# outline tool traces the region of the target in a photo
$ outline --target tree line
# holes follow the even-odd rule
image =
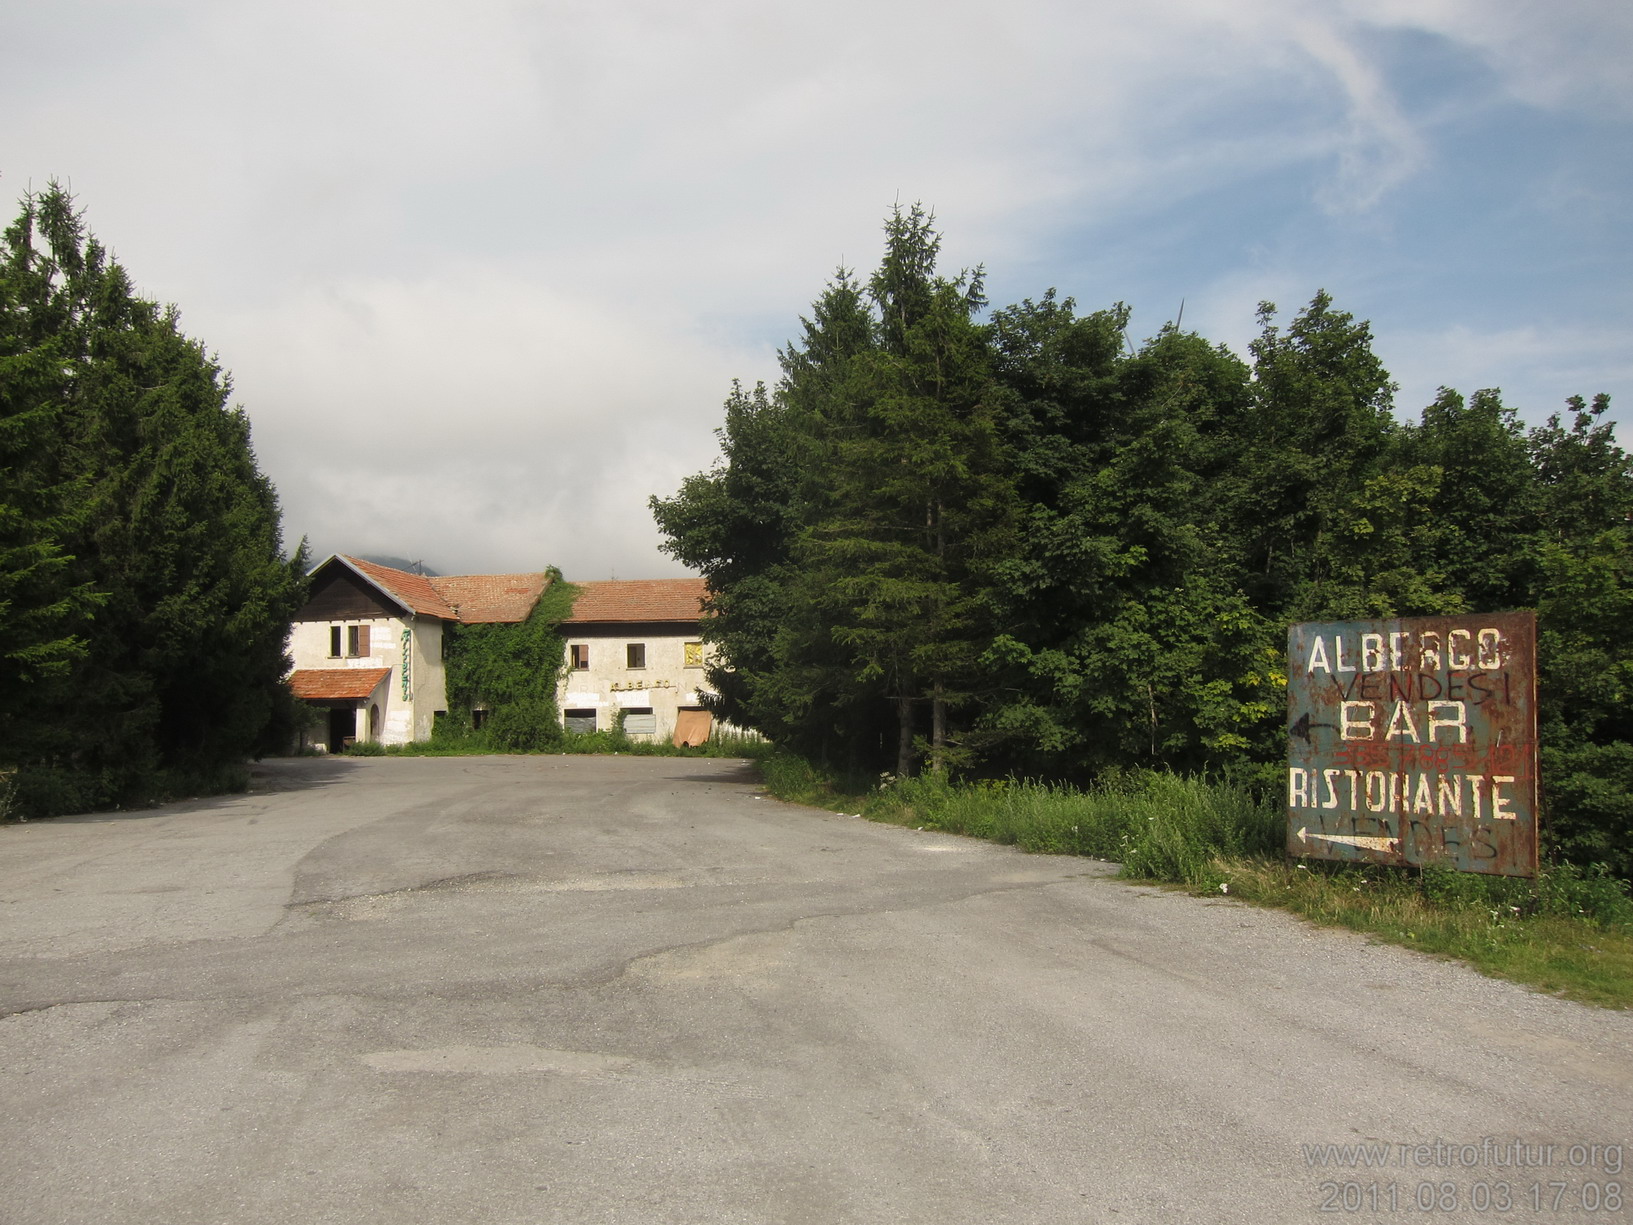
[[[87,230],[70,194],[56,184],[24,198],[20,215],[0,236],[0,775],[9,799],[30,815],[86,810],[227,785],[248,754],[286,742],[295,707],[283,682],[288,624],[303,599],[305,556],[285,557],[276,492],[256,464],[245,414],[230,405],[231,381],[202,345],[182,334],[177,313],[138,296],[125,270]]]
[[[716,464],[650,504],[671,554],[707,577],[717,713],[838,770],[1012,775],[1079,782],[1124,769],[1261,771],[1284,759],[1286,626],[1297,621],[1537,609],[1545,832],[1555,853],[1633,876],[1633,646],[1633,464],[1615,441],[1606,396],[1568,399],[1565,411],[1528,430],[1496,390],[1442,391],[1414,422],[1396,417],[1391,378],[1373,349],[1370,328],[1320,293],[1288,322],[1267,302],[1245,357],[1173,324],[1134,346],[1125,305],[1085,313],[1054,292],[992,310],[981,270],[944,276],[933,218],[917,205],[887,218],[882,262],[865,281],[840,268],[781,354],[776,387],[731,388]]]

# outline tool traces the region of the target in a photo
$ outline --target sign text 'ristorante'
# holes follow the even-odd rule
[[[1299,624],[1289,634],[1288,850],[1293,855],[1406,865],[1441,863],[1460,870],[1534,876],[1537,864],[1537,788],[1535,690],[1535,615],[1522,612],[1471,616]]]

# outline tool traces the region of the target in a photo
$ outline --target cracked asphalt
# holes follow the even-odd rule
[[[1398,1187],[1402,1212],[1424,1178],[1456,1183],[1460,1199],[1436,1220],[1491,1220],[1469,1207],[1475,1181],[1567,1181],[1574,1195],[1608,1169],[1390,1168],[1334,1171],[1309,1165],[1303,1145],[1521,1139],[1560,1146],[1633,1142],[1633,1015],[1588,1009],[1277,913],[1112,881],[1111,866],[863,822],[765,799],[743,763],[700,759],[517,757],[266,761],[251,795],[0,828],[0,1219],[10,1225],[75,1222],[724,1223],[1278,1222],[1329,1219],[1335,1181]],[[1505,1219],[1627,1219],[1568,1208]]]

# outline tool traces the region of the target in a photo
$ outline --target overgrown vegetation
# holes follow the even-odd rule
[[[1537,880],[1484,876],[1435,869],[1416,870],[1288,862],[1282,853],[1285,818],[1272,797],[1243,779],[1185,777],[1159,772],[1113,773],[1089,788],[1014,781],[950,782],[931,776],[886,780],[869,791],[847,789],[793,754],[781,752],[761,762],[768,789],[780,798],[858,813],[874,820],[983,838],[1036,852],[1083,855],[1120,862],[1122,877],[1182,885],[1195,892],[1284,908],[1324,924],[1342,926],[1427,952],[1458,957],[1489,973],[1586,1002],[1615,1007],[1633,1006],[1633,903],[1626,884],[1601,870],[1551,864]]]
[[[559,570],[548,569],[549,581],[529,617],[521,623],[450,624],[444,628],[446,683],[449,711],[435,727],[432,745],[453,751],[492,752],[529,752],[546,750],[560,743],[563,733],[556,703],[556,688],[563,669],[563,643],[558,626],[570,613],[579,589],[562,581]],[[486,711],[481,728],[474,726],[473,711]]]
[[[0,238],[0,769],[15,769],[15,805],[23,816],[41,816],[244,787],[246,756],[281,745],[296,713],[283,679],[285,634],[304,592],[305,554],[285,558],[276,494],[255,463],[246,415],[230,404],[231,382],[202,344],[182,334],[177,313],[136,295],[127,273],[88,232],[68,193],[55,185],[24,197],[21,214]]]
[[[481,756],[499,752],[574,755],[613,755],[681,757],[740,758],[759,759],[773,752],[772,746],[757,736],[732,733],[716,734],[701,746],[676,746],[666,740],[635,740],[614,730],[589,733],[564,733],[547,744],[532,749],[498,748],[477,732],[463,736],[440,736],[429,741],[386,746],[373,742],[359,742],[344,751],[350,756]]]
[[[1122,304],[1086,314],[1055,294],[988,311],[980,272],[941,276],[933,220],[916,206],[887,218],[883,261],[865,282],[840,269],[784,352],[775,389],[734,387],[726,402],[720,462],[651,505],[670,553],[707,576],[716,712],[837,773],[1037,778],[1082,787],[1129,770],[1245,777],[1285,759],[1285,641],[1290,622],[1537,609],[1546,852],[1630,878],[1633,870],[1633,494],[1633,463],[1615,441],[1606,398],[1566,400],[1566,413],[1528,431],[1496,390],[1442,391],[1415,422],[1396,418],[1391,380],[1368,328],[1320,293],[1287,323],[1266,303],[1246,358],[1173,325],[1133,347]]]

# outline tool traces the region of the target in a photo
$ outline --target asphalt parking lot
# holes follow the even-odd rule
[[[1245,906],[1120,883],[1095,861],[1046,856],[785,805],[764,797],[744,763],[706,759],[517,757],[294,760],[262,763],[251,795],[0,828],[0,1218],[12,1225],[72,1222],[873,1223],[1268,1222],[1416,1212],[1423,1183],[1445,1188],[1426,1210],[1436,1220],[1492,1220],[1490,1190],[1501,1180],[1521,1202],[1504,1220],[1619,1220],[1596,1188],[1633,1179],[1609,1168],[1612,1147],[1633,1139],[1633,1017],[1562,1002],[1441,962]],[[1379,1167],[1321,1167],[1325,1146],[1366,1144],[1387,1156]],[[1557,1146],[1551,1165],[1498,1165],[1502,1142]],[[1525,1188],[1564,1182],[1568,1198],[1534,1207]]]

